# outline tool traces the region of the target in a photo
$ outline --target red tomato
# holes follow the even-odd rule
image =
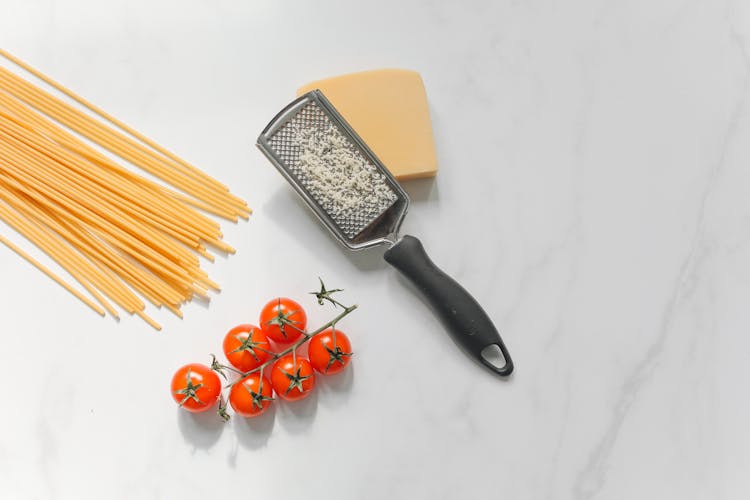
[[[302,399],[308,396],[314,387],[315,381],[315,376],[311,365],[308,359],[298,356],[296,358],[296,365],[292,354],[288,354],[278,359],[273,367],[271,376],[273,388],[277,395],[286,400],[292,401]]]
[[[305,331],[306,327],[307,319],[306,313],[299,303],[289,298],[280,297],[270,301],[263,307],[260,317],[260,327],[267,337],[276,342],[281,343],[291,343],[298,339],[301,335],[301,331]]]
[[[266,336],[261,329],[255,326],[247,324],[243,324],[231,329],[226,335],[223,342],[223,350],[227,359],[231,365],[243,372],[249,371],[259,366],[266,361],[271,358],[271,347]]]
[[[210,368],[202,364],[193,363],[184,366],[177,370],[172,379],[171,390],[174,400],[183,408],[192,412],[200,412],[208,410],[215,404],[221,393],[221,382],[218,375]]]
[[[232,386],[229,398],[230,403],[235,412],[239,415],[248,418],[257,416],[265,412],[271,404],[273,400],[271,383],[266,377],[262,377],[260,373],[256,372],[246,377]]]
[[[315,370],[321,373],[332,374],[342,371],[349,362],[352,354],[350,340],[341,330],[335,329],[335,343],[334,340],[334,330],[330,328],[317,334],[310,340],[308,352],[311,364]]]

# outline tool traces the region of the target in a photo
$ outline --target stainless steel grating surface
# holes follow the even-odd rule
[[[309,102],[283,124],[268,140],[268,144],[278,157],[283,167],[333,221],[340,230],[350,239],[354,238],[396,202],[398,197],[386,181],[385,176],[329,118],[324,110],[313,102]]]

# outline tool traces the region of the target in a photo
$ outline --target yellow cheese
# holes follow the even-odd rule
[[[320,89],[346,120],[398,180],[435,176],[437,172],[437,163],[427,100],[424,85],[419,74],[414,71],[395,69],[383,69],[349,74],[313,82],[298,89],[297,96],[315,89]]]

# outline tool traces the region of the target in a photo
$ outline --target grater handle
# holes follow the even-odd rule
[[[405,235],[395,245],[385,252],[384,257],[386,261],[398,270],[420,290],[447,328],[455,342],[466,351],[469,355],[500,376],[509,376],[515,367],[499,334],[492,321],[480,305],[462,286],[436,266],[429,257],[420,241],[413,236]],[[484,349],[494,345],[499,348],[505,360],[504,366],[498,367],[483,356]]]

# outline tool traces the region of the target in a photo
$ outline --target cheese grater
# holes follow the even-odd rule
[[[298,97],[275,116],[260,135],[257,142],[258,147],[294,188],[320,220],[341,243],[353,251],[383,244],[391,247],[384,254],[384,259],[407,277],[423,294],[456,342],[472,357],[497,374],[504,376],[510,375],[514,366],[506,347],[488,315],[468,292],[432,262],[418,239],[408,235],[399,238],[398,233],[409,206],[409,197],[387,169],[318,89]],[[489,356],[489,348],[498,347],[504,358],[504,364],[500,366]]]

